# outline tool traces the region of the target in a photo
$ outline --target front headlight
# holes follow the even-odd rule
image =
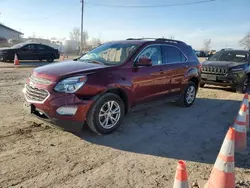
[[[235,68],[231,69],[232,72],[236,72],[243,71],[245,69],[241,68]]]
[[[82,87],[85,83],[87,79],[85,76],[75,76],[77,77],[73,77],[67,78],[61,81],[55,86],[54,90],[58,92],[73,93],[75,92]]]

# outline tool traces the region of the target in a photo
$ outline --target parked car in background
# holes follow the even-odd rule
[[[232,87],[239,93],[244,93],[247,91],[247,87],[249,83],[250,71],[250,66],[249,68],[250,60],[250,53],[249,51],[239,50],[228,49],[224,49],[220,51],[219,51],[212,56],[206,61],[202,63],[201,82],[201,87],[204,87],[205,84],[208,84],[222,86],[228,86]]]
[[[207,57],[208,55],[208,53],[204,51],[200,50],[202,51],[195,50],[195,55],[196,53],[197,57]]]
[[[208,52],[208,57],[209,57],[215,54],[216,52],[216,50],[212,50]]]
[[[196,50],[194,50],[194,54],[195,53],[197,57],[200,57],[200,51]]]
[[[38,60],[42,61],[43,60],[47,60],[48,62],[52,62],[56,59],[59,59],[60,55],[58,50],[46,45],[34,43],[21,43],[8,48],[0,48],[0,60],[5,61],[13,61],[14,59],[15,54],[16,54],[19,60]]]
[[[168,99],[177,101],[182,106],[189,107],[194,103],[200,82],[200,63],[192,49],[192,47],[181,41],[166,39],[155,39],[149,40],[132,38],[127,40],[104,43],[96,48],[88,52],[80,58],[75,60],[62,63],[52,64],[36,68],[32,74],[28,79],[23,91],[26,99],[24,107],[28,112],[35,115],[40,118],[61,126],[66,129],[70,129],[75,126],[80,128],[86,122],[90,129],[99,134],[107,134],[112,132],[118,128],[126,114],[133,108],[139,105],[158,100]]]

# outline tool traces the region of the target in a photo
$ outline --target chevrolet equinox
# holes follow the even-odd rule
[[[70,61],[60,63],[56,63],[36,68],[28,79],[23,90],[25,98],[24,108],[31,114],[67,129],[76,126],[81,127],[86,123],[91,130],[99,134],[107,134],[112,132],[118,128],[127,113],[136,106],[157,100],[168,99],[176,101],[180,106],[189,107],[194,103],[200,82],[200,72],[201,66],[191,46],[181,41],[162,38],[156,39],[136,39],[131,38],[122,41],[108,42],[99,46],[77,59]]]

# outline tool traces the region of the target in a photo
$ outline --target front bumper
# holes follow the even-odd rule
[[[242,73],[229,74],[223,75],[211,74],[205,73],[201,73],[201,82],[207,84],[211,85],[224,86],[232,86],[230,87],[236,86],[242,83],[242,81],[244,78],[244,74]]]
[[[69,131],[80,131],[86,119],[89,110],[94,101],[92,100],[82,100],[78,98],[75,94],[58,94],[59,96],[56,94],[52,92],[49,97],[44,103],[35,103],[34,101],[30,101],[26,99],[23,106],[25,111],[30,114],[34,115],[40,119],[49,122],[62,128]],[[77,110],[75,114],[73,115],[61,115],[56,112],[57,109],[63,106],[77,106]]]

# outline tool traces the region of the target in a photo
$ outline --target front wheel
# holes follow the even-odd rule
[[[243,94],[247,92],[248,88],[249,81],[249,77],[248,76],[244,79],[243,83],[242,83],[238,86],[235,88],[237,93]]]
[[[204,88],[205,84],[206,83],[200,82],[200,87],[203,88]]]
[[[190,107],[194,102],[196,98],[197,86],[194,82],[190,81],[188,84],[188,85],[183,92],[179,100],[178,99],[178,104],[181,106],[186,107]]]
[[[120,125],[123,119],[125,112],[124,104],[120,97],[118,95],[111,93],[106,93],[98,99],[91,108],[88,114],[87,119],[87,123],[90,129],[95,132],[99,134],[109,134],[115,131]]]

